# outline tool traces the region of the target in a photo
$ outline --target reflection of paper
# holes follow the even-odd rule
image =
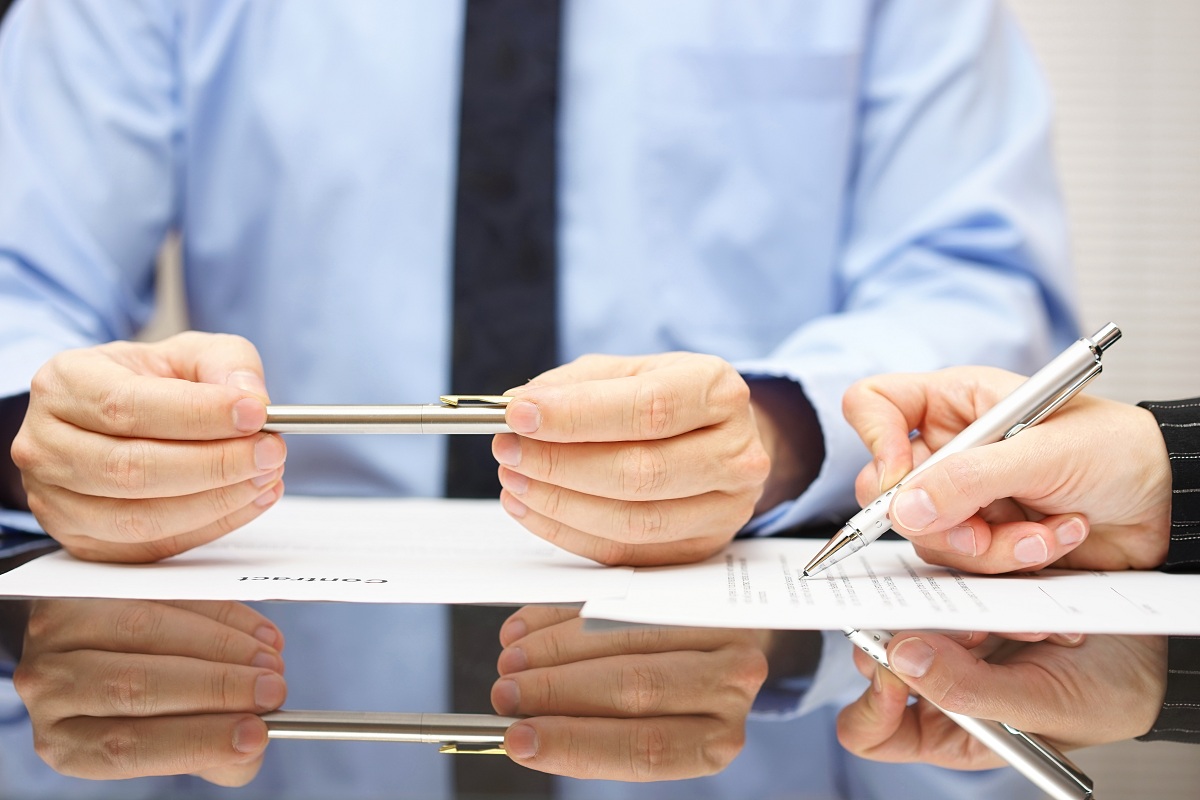
[[[623,594],[631,573],[629,569],[610,569],[563,551],[527,532],[493,501],[302,498],[288,496],[260,518],[221,539],[154,565],[122,565],[81,562],[59,551],[0,576],[0,595],[165,599],[306,600],[369,602],[485,603],[571,602],[593,597]]]
[[[787,629],[837,629],[848,627],[899,629],[941,628],[986,631],[1200,634],[1200,614],[1196,613],[1200,576],[1169,575],[1155,572],[1072,572],[1048,570],[1038,574],[992,577],[968,575],[924,563],[907,542],[879,541],[812,579],[801,578],[803,568],[822,542],[788,539],[738,540],[724,553],[699,565],[637,570],[624,598],[593,599],[584,605],[583,616],[632,622],[687,625]]]

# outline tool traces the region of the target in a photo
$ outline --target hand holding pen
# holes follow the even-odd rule
[[[1060,749],[1067,750],[1125,740],[1146,733],[1156,719],[1165,690],[1166,646],[1165,637],[1089,635],[1074,647],[1048,641],[1016,642],[975,634],[966,642],[940,634],[924,632],[897,632],[885,649],[891,671],[881,668],[867,652],[855,651],[855,664],[872,683],[858,699],[840,712],[838,719],[838,738],[846,748],[860,757],[889,762],[922,762],[953,769],[982,769],[1002,765],[1002,759],[937,709],[971,715],[984,720],[1002,719],[1022,731],[1036,734]],[[922,698],[910,705],[908,696],[914,691]],[[1067,790],[1083,791],[1067,780]]]
[[[1091,337],[1080,339],[1030,378],[1011,388],[1017,377],[976,367],[971,371],[949,370],[922,376],[884,376],[859,383],[847,393],[844,405],[847,417],[873,451],[877,462],[867,469],[856,484],[860,500],[876,495],[878,485],[888,486],[892,477],[916,464],[900,481],[867,503],[811,561],[805,572],[814,575],[861,549],[893,527],[916,541],[925,536],[924,547],[943,556],[932,560],[977,572],[1035,568],[1048,563],[1087,534],[1087,520],[1077,515],[1036,523],[1029,518],[1077,511],[1070,506],[1095,490],[1093,486],[1071,485],[1068,473],[1047,471],[1042,464],[1054,452],[1043,452],[1046,440],[1034,426],[1059,409],[1101,371],[1101,355],[1121,334],[1111,322]],[[1013,497],[1015,493],[999,493],[1018,484],[1031,470],[1058,484],[1049,491],[1057,501],[1042,508],[1005,503],[988,508],[995,499]],[[939,481],[962,516],[940,513],[920,483]],[[1123,443],[1113,443],[1113,455],[1126,454]],[[983,508],[996,530],[974,512]],[[1054,548],[1045,537],[1054,524]],[[1015,445],[1012,437],[1033,427]],[[910,443],[908,433],[918,429],[918,438]],[[996,533],[999,546],[992,550],[992,533]],[[1116,469],[1125,478],[1126,464]],[[993,484],[993,475],[1006,476]]]
[[[1152,414],[1143,408],[1083,394],[1047,421],[1017,437],[958,453],[909,479],[892,503],[893,530],[911,540],[925,561],[971,572],[987,574],[1038,569],[1051,563],[1065,568],[1110,570],[1155,568],[1165,559],[1170,531],[1171,470],[1163,439]],[[872,451],[875,460],[860,473],[856,488],[860,501],[870,502],[882,481],[893,481],[932,450],[944,445],[965,425],[1020,384],[1020,376],[992,368],[962,367],[933,373],[883,376],[858,383],[845,395],[845,414]],[[907,432],[919,428],[920,436],[910,442]]]

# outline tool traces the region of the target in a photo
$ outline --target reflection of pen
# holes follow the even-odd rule
[[[438,404],[390,405],[267,405],[267,422],[261,430],[280,433],[431,433],[454,434],[491,434],[511,431],[505,422],[505,409],[511,397],[475,395],[445,395]]]
[[[1054,800],[1080,800],[1094,797],[1092,780],[1064,755],[1051,745],[1035,735],[1026,733],[1000,722],[975,718],[943,709],[925,698],[931,704],[1006,761]],[[890,671],[886,648],[893,635],[885,631],[848,629],[843,632],[852,642]]]
[[[1114,323],[1108,323],[1090,337],[1081,338],[1019,386],[1015,390],[906,475],[901,481],[866,506],[846,523],[806,566],[804,576],[815,575],[859,550],[881,536],[893,526],[888,515],[891,500],[896,491],[914,476],[951,455],[1008,438],[1040,421],[1063,405],[1102,370],[1101,356],[1122,334]]]
[[[262,715],[270,738],[431,743],[441,744],[440,752],[502,754],[505,731],[519,718],[479,714],[448,714],[282,710]]]

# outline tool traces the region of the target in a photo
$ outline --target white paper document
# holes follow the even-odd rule
[[[924,563],[907,542],[878,541],[813,578],[802,578],[803,568],[823,543],[814,540],[756,539],[735,541],[725,552],[698,565],[636,570],[625,596],[592,599],[582,608],[584,617],[655,624],[776,629],[838,629],[854,627],[890,629],[954,629],[982,631],[1177,634],[1200,634],[1200,575],[1171,575],[1155,572],[1083,572],[1046,570],[1039,573],[989,577],[966,574]]]
[[[264,600],[435,603],[498,603],[572,602],[624,593],[632,572],[629,568],[607,568],[564,551],[529,533],[503,511],[498,501],[453,500],[308,498],[287,496],[259,518],[221,539],[155,564],[129,565],[84,562],[57,551],[0,576],[0,596],[223,600]]]

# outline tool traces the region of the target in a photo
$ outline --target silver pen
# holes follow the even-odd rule
[[[1006,439],[1039,422],[1058,409],[1102,371],[1101,355],[1122,336],[1117,326],[1110,322],[1091,336],[1079,339],[923,462],[918,465],[895,485],[855,514],[822,548],[803,571],[805,577],[817,574],[876,540],[893,526],[888,514],[892,497],[910,479],[949,456],[966,450]]]
[[[437,404],[379,405],[267,405],[267,421],[262,431],[281,433],[330,434],[335,433],[493,434],[512,431],[505,422],[505,409],[511,397],[487,395],[443,395]]]
[[[262,715],[270,739],[301,739],[429,743],[440,744],[439,752],[450,753],[504,754],[504,733],[519,718],[479,714],[414,713],[281,710]]]
[[[976,718],[946,710],[925,698],[928,702],[1007,762],[1054,800],[1081,800],[1095,797],[1093,781],[1057,749],[1036,735],[1026,733],[1004,723]],[[845,629],[844,633],[849,640],[890,671],[886,648],[893,634],[878,630]]]

